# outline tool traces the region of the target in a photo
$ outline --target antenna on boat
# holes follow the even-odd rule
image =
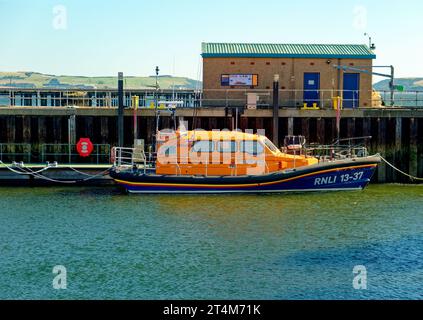
[[[172,95],[172,105],[175,101],[176,103],[175,91],[175,69],[176,59],[174,54],[173,59],[173,72]],[[176,114],[177,104],[175,104],[174,109],[173,109],[172,110],[172,114],[174,122],[174,130],[177,131],[177,123]],[[172,107],[173,108],[173,105]]]
[[[337,140],[338,145],[340,141],[341,124],[341,120],[342,114],[341,115],[342,107],[342,99],[339,95],[337,98],[336,96],[336,122]]]
[[[155,114],[156,126],[155,137],[154,150],[157,151],[158,134],[159,128],[159,119],[158,100],[158,91],[159,89],[158,78],[160,70],[158,66],[157,65],[155,70],[156,74],[156,78],[155,76],[156,81],[155,86]]]

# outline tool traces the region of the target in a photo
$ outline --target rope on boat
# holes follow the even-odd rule
[[[403,171],[396,167],[379,154],[379,156],[382,160],[384,162],[393,169],[398,172],[407,177],[411,179],[411,181],[423,181],[423,178],[416,177],[404,172],[405,171]]]
[[[77,173],[81,175],[89,177],[88,180],[107,175],[112,168],[111,167],[102,172],[99,173],[94,175],[85,173],[76,169],[72,167],[68,167],[68,168]]]
[[[28,173],[28,174],[40,179],[55,183],[66,184],[75,184],[79,182],[77,181],[66,181],[56,180],[42,175],[35,172],[28,168],[22,168],[22,169],[27,171]]]
[[[75,169],[70,167],[70,169],[82,175],[88,176],[88,178],[79,180],[67,181],[53,179],[40,174],[48,170],[53,167],[48,166],[38,171],[34,171],[27,167],[23,165],[18,168],[22,171],[19,171],[6,164],[0,160],[0,164],[1,164],[10,171],[19,175],[32,176],[44,180],[55,183],[66,184],[74,184],[78,183],[87,182],[96,178],[102,177],[108,174],[111,169],[112,168],[108,168],[108,169],[98,174],[92,175],[81,172]]]
[[[48,170],[51,167],[47,167],[38,171],[30,173],[26,172],[18,171],[14,169],[10,166],[9,166],[1,161],[0,160],[0,164],[1,164],[9,170],[14,173],[21,175],[28,175],[39,174]],[[22,169],[21,166],[20,169]]]

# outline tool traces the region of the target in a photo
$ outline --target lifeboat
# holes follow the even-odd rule
[[[113,148],[114,167],[111,171],[112,178],[129,193],[159,194],[176,193],[184,194],[193,193],[269,193],[362,190],[368,186],[381,160],[379,156],[368,156],[366,148],[349,146],[345,148],[339,145],[321,146],[310,149],[305,148],[305,139],[298,137],[287,137],[284,149],[278,149],[266,136],[239,132],[190,131],[186,132],[161,132],[157,139],[156,153],[127,148]],[[321,154],[315,154],[318,149]]]

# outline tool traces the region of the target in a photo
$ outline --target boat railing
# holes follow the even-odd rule
[[[308,156],[312,156],[318,158],[320,162],[327,162],[331,161],[348,159],[361,158],[368,157],[369,155],[368,151],[366,147],[353,147],[338,145],[340,146],[317,146],[309,147],[305,150]]]
[[[282,150],[282,152],[296,156],[301,156],[318,158],[320,162],[325,162],[345,159],[360,158],[369,156],[368,150],[366,146],[367,141],[371,139],[371,136],[349,138],[345,139],[337,139],[331,145],[311,144],[306,144],[306,139],[302,136],[289,136],[285,138],[285,146]],[[295,158],[294,160],[294,167],[295,165]]]
[[[156,163],[157,155],[153,153],[146,153],[145,151],[138,148],[124,148],[116,147],[112,149],[112,156],[114,167],[121,168],[132,168],[136,167],[137,169],[142,168],[142,169],[146,175],[147,170],[151,168],[155,168]]]

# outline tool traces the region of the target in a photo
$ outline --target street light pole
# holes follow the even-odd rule
[[[118,76],[118,143],[119,147],[124,147],[124,80],[123,73],[119,71]]]
[[[158,90],[158,78],[160,70],[158,66],[157,65],[155,70],[156,74],[156,85],[155,83],[156,93]]]

